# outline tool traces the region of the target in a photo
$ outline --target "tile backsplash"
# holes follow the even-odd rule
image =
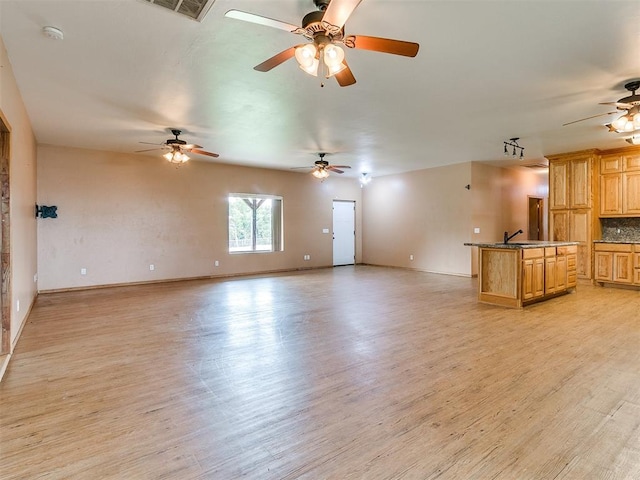
[[[635,217],[631,218],[600,218],[602,229],[602,240],[609,241],[617,241],[640,242],[640,217]]]

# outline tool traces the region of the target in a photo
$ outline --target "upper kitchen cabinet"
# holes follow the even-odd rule
[[[550,210],[565,209],[580,209],[591,208],[592,195],[591,190],[592,167],[595,151],[586,151],[549,157]]]
[[[602,156],[600,162],[600,217],[626,216],[640,216],[640,154],[615,153]]]

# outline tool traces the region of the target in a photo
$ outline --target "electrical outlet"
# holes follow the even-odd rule
[[[19,312],[20,310],[20,302],[19,298],[16,302],[16,312]]]
[[[474,234],[479,234],[480,232],[480,228],[476,227],[474,229]]]
[[[214,265],[215,267],[219,267],[219,261],[217,260],[215,260]]]
[[[34,283],[37,283],[38,278],[38,274],[36,273],[33,278]]]
[[[324,228],[322,231],[323,234],[327,234],[329,233],[329,229],[328,228]]]
[[[414,260],[414,256],[412,255],[410,255],[409,258],[412,262]]]
[[[81,268],[80,270],[80,274],[82,275],[86,275],[87,273],[87,269],[85,268]]]
[[[150,264],[149,266],[149,270],[152,271],[156,270],[155,269],[155,265],[154,264]]]

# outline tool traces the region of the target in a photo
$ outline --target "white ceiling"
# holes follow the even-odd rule
[[[628,94],[622,85],[640,77],[640,3],[636,0],[477,1],[364,0],[346,23],[346,33],[385,37],[418,42],[421,47],[416,59],[360,50],[347,50],[347,58],[358,83],[342,88],[331,78],[322,89],[320,80],[303,73],[292,60],[264,74],[251,67],[304,39],[288,32],[223,17],[228,9],[239,9],[298,25],[305,13],[315,10],[312,0],[217,0],[201,23],[141,0],[1,0],[0,5],[0,30],[39,143],[131,153],[145,147],[138,142],[161,142],[170,137],[168,128],[182,128],[184,139],[220,154],[218,162],[285,169],[312,164],[318,151],[335,153],[328,161],[352,166],[351,176],[366,170],[374,176],[469,161],[509,164],[503,155],[503,141],[516,136],[525,148],[525,163],[540,161],[544,155],[590,148],[613,148],[627,145],[619,134],[608,133],[603,124],[616,117],[612,114],[564,127],[563,123],[612,110],[598,102],[615,101]],[[64,30],[63,41],[47,39],[41,32],[47,24]]]

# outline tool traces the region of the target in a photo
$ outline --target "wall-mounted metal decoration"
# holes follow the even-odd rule
[[[36,218],[57,218],[57,206],[49,206],[39,205],[35,204],[35,214]]]

